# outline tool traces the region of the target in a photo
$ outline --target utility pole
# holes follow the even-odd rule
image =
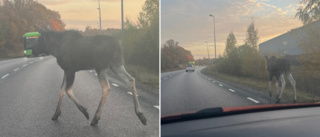
[[[98,0],[98,8],[97,8],[99,11],[99,28],[101,32],[101,11],[100,4],[100,0]]]
[[[122,47],[124,47],[124,23],[123,10],[123,0],[121,0],[121,31],[122,43]]]

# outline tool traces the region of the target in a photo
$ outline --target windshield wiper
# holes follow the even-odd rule
[[[268,111],[276,110],[289,109],[299,108],[312,107],[319,107],[320,103],[319,102],[315,103],[310,103],[290,104],[278,104],[264,105],[250,106],[230,107],[219,107],[213,108],[203,109],[199,111],[191,112],[182,114],[174,115],[163,116],[161,119],[161,124],[162,124],[185,121],[198,119],[209,118],[218,117],[223,116],[240,114],[257,112]]]
[[[168,116],[161,118],[161,124],[171,123],[173,122],[184,121],[196,119],[199,119],[211,117],[220,116],[224,114],[223,109],[222,107],[219,107],[215,108],[211,108],[203,109],[199,111],[192,113],[183,114],[177,115]]]

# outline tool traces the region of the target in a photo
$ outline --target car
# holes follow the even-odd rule
[[[190,65],[190,64],[186,66],[186,72],[191,71],[193,71],[194,73],[195,69],[194,65]]]

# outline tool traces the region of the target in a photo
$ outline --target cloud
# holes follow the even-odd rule
[[[161,17],[161,42],[163,43],[169,39],[173,39],[179,42],[181,46],[182,46],[194,53],[196,58],[199,57],[207,56],[206,47],[204,41],[208,41],[210,49],[212,49],[214,44],[213,36],[213,18],[208,16],[210,14],[214,14],[215,18],[217,54],[222,54],[224,50],[226,38],[231,31],[235,34],[238,44],[238,45],[243,44],[246,36],[246,31],[247,27],[251,22],[252,17],[254,17],[256,26],[260,38],[259,42],[263,42],[268,39],[286,32],[302,25],[300,21],[295,18],[294,19],[295,11],[291,10],[297,6],[286,7],[290,5],[279,6],[281,4],[274,4],[273,1],[263,0],[257,1],[259,0],[226,0],[222,1],[218,0],[196,0],[198,1],[190,0],[162,0]],[[291,2],[289,5],[296,4]],[[214,53],[210,50],[210,54]]]
[[[66,23],[66,29],[75,29],[84,30],[85,26],[89,25],[93,27],[97,26],[97,23],[99,19],[98,4],[98,0],[38,0],[38,2],[44,5],[48,8],[55,11],[59,12],[62,20]],[[116,28],[121,28],[121,0],[101,0],[100,2],[102,23],[102,27],[105,28],[111,27]],[[144,5],[145,0],[131,0],[129,1],[124,1],[124,16],[131,19],[132,22],[136,22],[136,20],[142,10],[142,6]]]

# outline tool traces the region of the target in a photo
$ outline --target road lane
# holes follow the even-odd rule
[[[244,106],[262,104],[267,104],[268,100],[262,97],[257,97],[258,95],[250,93],[245,90],[223,82],[221,82],[213,78],[209,77],[205,75],[200,72],[204,67],[197,67],[195,72],[185,72],[185,70],[176,71],[172,72],[168,72],[161,74],[161,116],[166,115],[187,112],[192,111],[196,111],[207,108],[218,107]],[[256,97],[261,100],[262,101],[257,101]]]
[[[59,90],[62,80],[63,72],[56,62],[55,58],[48,56],[44,59],[36,62],[40,58],[28,59],[7,60],[2,64],[0,74],[3,75],[10,73],[6,78],[0,80],[0,132],[1,136],[148,136],[158,136],[159,130],[159,109],[154,107],[159,105],[158,98],[158,94],[154,91],[145,88],[141,85],[137,84],[137,88],[141,107],[148,121],[146,126],[143,125],[135,114],[132,95],[128,94],[128,88],[123,87],[121,83],[115,83],[119,82],[110,76],[109,81],[111,83],[119,84],[119,87],[113,86],[102,112],[101,121],[95,127],[89,126],[100,101],[102,92],[101,87],[96,75],[88,71],[81,71],[76,74],[73,90],[76,97],[82,105],[86,107],[90,116],[89,122],[83,115],[67,95],[64,96],[62,104],[62,114],[57,121],[52,121],[51,118],[53,116],[59,97]],[[29,63],[30,64],[18,70],[14,71],[17,67]],[[14,64],[10,67],[5,67],[4,64]]]

